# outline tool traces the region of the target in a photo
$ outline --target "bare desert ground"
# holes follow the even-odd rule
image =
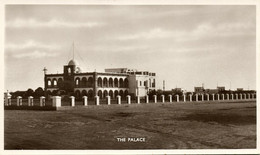
[[[256,101],[241,101],[239,102],[211,102],[197,103],[193,102],[179,103],[158,103],[122,105],[102,105],[98,106],[92,105],[86,107],[78,106],[58,111],[43,111],[21,110],[5,110],[4,119],[4,142],[5,149],[221,149],[237,149],[256,148]]]

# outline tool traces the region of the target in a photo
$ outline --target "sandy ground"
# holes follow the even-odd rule
[[[39,111],[17,110],[5,110],[4,135],[5,149],[221,149],[237,149],[256,148],[256,101],[245,101],[238,103],[213,102],[197,103],[162,103],[136,104],[128,105],[124,104],[120,105],[115,105],[87,106],[89,107],[78,106],[69,110],[55,111]]]

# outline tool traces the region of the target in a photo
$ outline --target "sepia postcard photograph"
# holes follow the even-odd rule
[[[185,150],[198,154],[204,151],[216,150],[226,154],[230,152],[239,153],[260,153],[257,146],[257,68],[258,47],[257,38],[257,1],[239,4],[234,3],[220,4],[187,3],[183,4],[175,3],[121,3],[117,1],[109,1],[101,3],[88,3],[60,2],[54,4],[42,3],[6,3],[2,5],[3,13],[3,74],[2,108],[3,124],[3,154],[10,154],[12,150],[19,154],[23,151],[29,151],[42,150],[41,154],[50,154],[56,151],[68,151],[74,154],[81,150],[85,153],[112,153],[109,151],[119,151],[123,154],[134,153],[151,154]]]

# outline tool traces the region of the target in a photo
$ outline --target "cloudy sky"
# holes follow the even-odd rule
[[[135,5],[130,6],[110,5],[21,5],[6,5],[5,54],[5,90],[13,91],[18,90],[36,89],[38,87],[43,87],[43,67],[47,68],[49,73],[63,73],[63,67],[72,57],[72,43],[75,42],[76,59],[84,72],[96,71],[102,71],[106,68],[113,68],[123,67],[156,72],[158,87],[162,88],[163,79],[166,81],[166,89],[178,87],[192,91],[194,86],[201,86],[203,82],[206,88],[214,88],[218,85],[229,89],[231,84],[231,89],[241,88],[248,89],[256,89],[256,6],[213,6],[206,6],[156,5],[152,6],[146,5],[139,6]]]

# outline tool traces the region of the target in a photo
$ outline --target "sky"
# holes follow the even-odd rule
[[[164,79],[167,90],[177,87],[189,91],[194,90],[194,86],[202,86],[213,89],[219,86],[224,86],[228,89],[242,88],[247,89],[256,89],[256,6],[244,5],[147,5],[5,5],[5,47],[4,51],[5,65],[5,91],[27,90],[29,88],[35,89],[43,86],[44,76],[42,69],[46,67],[49,73],[63,73],[63,68],[72,58],[72,45],[74,41],[75,58],[84,72],[98,71],[103,73],[105,68],[132,68],[156,73],[158,88],[162,89]]]

